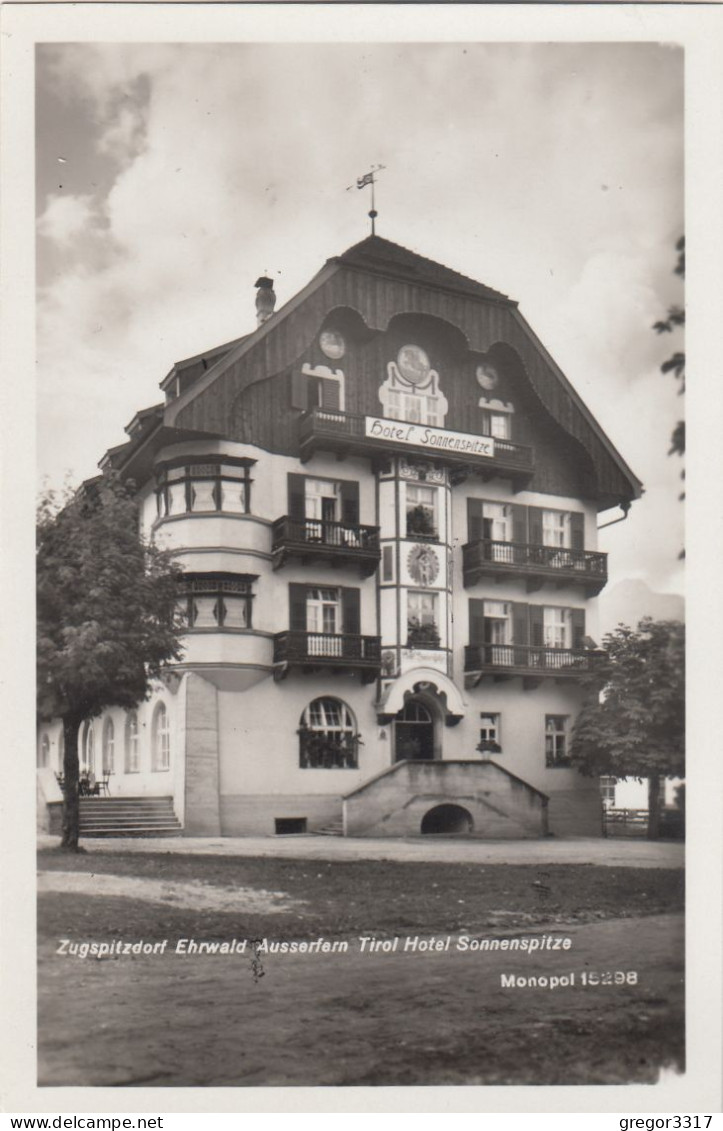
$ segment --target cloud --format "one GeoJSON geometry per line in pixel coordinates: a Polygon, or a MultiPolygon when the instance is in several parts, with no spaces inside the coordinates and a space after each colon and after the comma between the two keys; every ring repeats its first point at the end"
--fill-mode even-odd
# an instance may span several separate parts
{"type": "Polygon", "coordinates": [[[43,237],[62,247],[67,245],[81,233],[91,228],[95,223],[93,199],[91,195],[50,195],[45,211],[38,220],[38,232],[43,237]]]}

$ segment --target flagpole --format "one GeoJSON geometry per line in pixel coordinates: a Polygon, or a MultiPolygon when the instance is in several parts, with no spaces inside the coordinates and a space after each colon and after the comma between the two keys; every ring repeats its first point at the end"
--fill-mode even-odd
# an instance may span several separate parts
{"type": "Polygon", "coordinates": [[[371,187],[372,193],[372,205],[371,210],[368,214],[371,220],[371,233],[373,237],[375,234],[375,219],[377,215],[375,208],[375,186],[374,175],[372,171],[371,187]]]}

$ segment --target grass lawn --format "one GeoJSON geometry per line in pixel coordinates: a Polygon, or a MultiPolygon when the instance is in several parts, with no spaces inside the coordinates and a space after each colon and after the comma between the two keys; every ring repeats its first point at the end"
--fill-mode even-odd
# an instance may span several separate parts
{"type": "Polygon", "coordinates": [[[655,1081],[659,1066],[683,1063],[682,870],[560,865],[527,866],[238,858],[154,853],[67,854],[49,850],[40,853],[39,954],[40,1083],[84,1085],[232,1085],[543,1083],[574,1084],[655,1081]],[[176,940],[308,939],[348,941],[346,952],[262,954],[263,978],[254,977],[250,953],[177,955],[176,940]],[[483,937],[562,935],[571,939],[570,949],[539,953],[459,952],[459,933],[483,937]],[[163,954],[83,958],[57,954],[60,938],[75,941],[169,941],[163,954]],[[501,976],[565,977],[576,974],[572,987],[504,986],[501,976]],[[404,951],[407,936],[451,938],[446,951],[404,951]],[[362,953],[358,941],[360,935],[399,940],[396,952],[362,953]],[[635,983],[585,985],[583,975],[636,971],[635,983]]]}

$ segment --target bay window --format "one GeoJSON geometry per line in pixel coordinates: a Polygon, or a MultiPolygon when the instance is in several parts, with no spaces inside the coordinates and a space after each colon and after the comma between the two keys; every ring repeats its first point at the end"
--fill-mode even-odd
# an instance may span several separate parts
{"type": "Polygon", "coordinates": [[[159,518],[191,513],[212,513],[247,514],[250,508],[250,467],[254,461],[230,457],[209,457],[202,462],[193,462],[187,459],[180,462],[174,461],[161,466],[157,471],[157,508],[159,518]]]}
{"type": "Polygon", "coordinates": [[[179,613],[190,630],[215,629],[251,629],[252,587],[255,576],[209,574],[205,575],[185,575],[180,582],[182,596],[178,603],[179,613]]]}

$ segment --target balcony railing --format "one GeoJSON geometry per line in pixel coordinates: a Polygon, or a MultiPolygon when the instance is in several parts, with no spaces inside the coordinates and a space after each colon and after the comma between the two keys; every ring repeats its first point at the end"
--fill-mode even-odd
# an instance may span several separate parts
{"type": "Polygon", "coordinates": [[[583,585],[590,596],[598,593],[607,582],[607,554],[597,552],[534,544],[507,542],[483,539],[463,546],[463,564],[464,586],[469,587],[485,576],[509,574],[542,580],[551,579],[561,582],[583,585]]]}
{"type": "Polygon", "coordinates": [[[313,519],[298,519],[285,516],[274,521],[272,532],[272,549],[274,556],[274,569],[280,568],[288,558],[307,559],[325,559],[331,563],[354,565],[359,567],[366,577],[374,572],[380,560],[379,527],[313,519]]]}
{"type": "Polygon", "coordinates": [[[465,673],[477,672],[501,675],[527,675],[540,678],[550,675],[557,678],[568,677],[575,678],[591,670],[595,657],[599,653],[579,649],[555,648],[533,645],[485,643],[465,646],[465,673]]]}
{"type": "MultiPolygon", "coordinates": [[[[345,454],[369,455],[378,452],[406,451],[436,459],[448,464],[481,467],[488,466],[491,471],[507,472],[514,477],[529,478],[534,468],[534,453],[531,447],[502,439],[487,437],[478,438],[492,441],[495,455],[490,456],[464,450],[463,442],[467,434],[458,434],[452,430],[423,425],[415,426],[429,438],[429,442],[411,443],[367,435],[367,417],[318,407],[306,413],[301,419],[299,437],[302,460],[306,460],[318,449],[335,451],[345,454]],[[457,436],[462,442],[461,448],[435,441],[457,436]]],[[[390,424],[398,423],[402,429],[411,426],[411,422],[389,420],[390,424]]]]}
{"type": "Polygon", "coordinates": [[[381,654],[380,637],[351,634],[331,634],[290,630],[276,634],[274,638],[274,664],[309,669],[328,667],[340,669],[360,669],[367,679],[373,679],[379,673],[381,654]]]}

